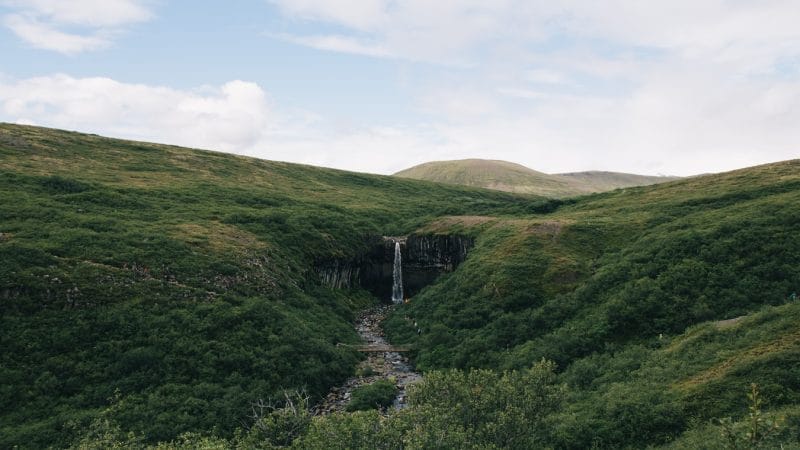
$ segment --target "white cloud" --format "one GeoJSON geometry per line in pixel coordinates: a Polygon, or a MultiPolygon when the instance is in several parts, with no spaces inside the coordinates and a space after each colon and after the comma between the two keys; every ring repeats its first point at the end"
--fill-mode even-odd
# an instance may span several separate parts
{"type": "Polygon", "coordinates": [[[380,0],[268,0],[278,6],[287,14],[291,16],[304,19],[329,21],[360,30],[369,30],[374,29],[388,19],[387,14],[388,2],[380,0]]]}
{"type": "MultiPolygon", "coordinates": [[[[629,0],[605,2],[518,0],[365,1],[273,0],[293,20],[323,21],[338,26],[310,35],[271,35],[315,48],[374,57],[428,61],[447,66],[439,71],[424,63],[421,78],[413,73],[418,64],[402,64],[404,82],[413,115],[365,118],[349,112],[327,118],[310,111],[294,111],[272,103],[261,85],[240,81],[190,90],[122,83],[106,78],[76,78],[60,75],[19,80],[0,79],[0,119],[94,132],[108,135],[222,150],[262,157],[387,174],[426,160],[477,157],[512,160],[546,172],[598,169],[686,175],[800,157],[800,89],[796,61],[800,61],[799,7],[795,2],[768,0],[758,3],[717,0],[676,0],[665,5],[629,0]]],[[[55,2],[41,1],[31,23],[52,19],[108,27],[146,18],[132,13],[98,19],[53,11],[55,2]]],[[[105,45],[103,40],[74,44],[75,48],[105,45]]],[[[362,100],[371,93],[354,93],[353,105],[362,100]]]]}
{"type": "MultiPolygon", "coordinates": [[[[123,83],[107,78],[75,78],[63,74],[19,80],[0,78],[0,120],[92,132],[104,135],[219,150],[265,158],[377,173],[391,173],[423,161],[474,157],[502,159],[518,162],[546,173],[596,169],[684,175],[729,169],[800,156],[800,128],[800,81],[759,86],[743,82],[718,83],[712,71],[698,77],[678,67],[671,73],[664,73],[628,97],[612,98],[543,93],[534,100],[522,99],[529,107],[516,114],[503,113],[489,92],[443,106],[455,110],[449,118],[428,124],[341,126],[309,112],[288,110],[272,103],[264,89],[254,83],[236,80],[217,86],[206,86],[191,90],[123,83]]],[[[455,102],[464,92],[452,91],[450,101],[441,96],[436,102],[455,102]]]]}
{"type": "Polygon", "coordinates": [[[615,45],[665,50],[689,57],[735,62],[744,66],[752,65],[752,58],[769,63],[784,54],[800,50],[800,35],[796,24],[800,21],[800,4],[794,0],[768,0],[757,2],[714,0],[676,0],[668,2],[644,2],[637,0],[613,0],[606,2],[567,0],[556,2],[545,0],[443,0],[432,2],[425,0],[269,0],[288,16],[334,24],[358,33],[361,41],[365,39],[379,46],[395,57],[434,62],[473,61],[485,62],[488,56],[485,46],[506,51],[510,48],[533,49],[533,55],[538,44],[560,34],[580,38],[604,40],[615,45]]]}
{"type": "Polygon", "coordinates": [[[284,40],[298,44],[322,50],[326,50],[344,53],[356,54],[373,57],[388,57],[392,56],[386,47],[372,43],[362,42],[355,38],[337,35],[305,36],[294,36],[293,35],[272,35],[284,40]]]}
{"type": "Polygon", "coordinates": [[[141,0],[72,0],[68,1],[60,0],[4,0],[3,5],[39,15],[60,24],[83,25],[97,27],[117,26],[150,19],[153,14],[143,5],[141,0]]]}
{"type": "Polygon", "coordinates": [[[123,83],[107,78],[73,78],[65,74],[14,81],[0,81],[0,112],[6,120],[62,128],[95,132],[112,136],[158,141],[219,150],[242,152],[261,142],[273,124],[266,93],[256,84],[242,81],[232,81],[218,87],[207,87],[194,91],[184,91],[163,87],[123,83]]]}
{"type": "Polygon", "coordinates": [[[66,54],[77,53],[83,51],[100,49],[108,46],[110,42],[106,38],[96,35],[86,36],[62,32],[48,24],[42,23],[34,18],[15,14],[11,14],[3,17],[3,24],[16,34],[20,38],[37,48],[52,50],[66,54]]]}
{"type": "Polygon", "coordinates": [[[551,84],[562,84],[567,82],[567,77],[563,74],[555,70],[541,69],[532,69],[527,72],[526,77],[528,81],[536,83],[551,84]]]}
{"type": "Polygon", "coordinates": [[[5,0],[0,4],[14,11],[3,16],[2,23],[23,40],[34,47],[69,54],[100,49],[110,46],[114,36],[120,33],[126,25],[151,19],[152,13],[138,0],[75,0],[67,2],[60,0],[5,0]]]}
{"type": "Polygon", "coordinates": [[[450,121],[482,119],[488,116],[497,115],[502,113],[499,103],[492,92],[486,92],[475,86],[455,86],[451,87],[438,87],[427,92],[420,93],[417,103],[420,110],[433,116],[450,121]]]}
{"type": "Polygon", "coordinates": [[[272,104],[266,92],[255,83],[235,80],[219,86],[206,86],[191,90],[179,90],[166,87],[124,83],[107,78],[78,78],[59,74],[51,76],[15,80],[0,76],[0,121],[51,127],[95,133],[108,136],[165,143],[230,152],[268,159],[298,162],[345,169],[388,173],[404,167],[409,157],[417,161],[437,146],[435,136],[426,130],[386,126],[351,128],[342,129],[323,121],[313,113],[281,109],[272,104]]]}
{"type": "MultiPolygon", "coordinates": [[[[501,0],[489,2],[474,0],[372,0],[367,13],[360,7],[349,8],[349,2],[304,0],[299,8],[294,0],[271,0],[285,14],[342,28],[337,37],[341,42],[368,42],[386,57],[444,65],[459,64],[456,70],[443,69],[440,79],[428,75],[414,90],[416,104],[430,126],[399,128],[425,137],[417,141],[405,139],[412,148],[426,147],[425,159],[441,159],[450,156],[506,158],[547,172],[598,168],[655,173],[687,174],[720,170],[800,156],[800,103],[800,27],[800,4],[795,0],[736,1],[732,0],[676,0],[668,2],[563,0],[501,0]]],[[[342,45],[321,45],[315,40],[295,39],[297,43],[335,51],[367,54],[342,45]]]]}
{"type": "MultiPolygon", "coordinates": [[[[502,36],[528,37],[539,33],[535,28],[531,29],[522,21],[518,20],[512,2],[507,0],[497,0],[490,2],[475,0],[442,0],[433,2],[424,0],[269,0],[281,11],[288,16],[333,24],[358,33],[359,42],[367,41],[385,50],[387,54],[397,58],[453,65],[465,65],[468,61],[469,48],[486,40],[492,40],[502,36]]],[[[295,42],[303,43],[302,37],[298,37],[295,42]]]]}
{"type": "Polygon", "coordinates": [[[519,98],[532,100],[536,100],[544,98],[548,96],[548,94],[538,91],[530,89],[512,88],[498,88],[496,93],[506,96],[519,98]]]}

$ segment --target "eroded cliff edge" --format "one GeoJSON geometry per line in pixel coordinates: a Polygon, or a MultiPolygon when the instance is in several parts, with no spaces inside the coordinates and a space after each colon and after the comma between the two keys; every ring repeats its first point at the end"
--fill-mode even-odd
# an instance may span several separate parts
{"type": "Polygon", "coordinates": [[[318,260],[315,264],[315,271],[323,284],[335,288],[348,288],[361,287],[371,292],[382,300],[389,300],[391,296],[392,278],[395,242],[401,242],[402,266],[404,277],[404,289],[406,297],[413,296],[443,273],[452,271],[465,260],[470,250],[474,245],[474,238],[462,235],[427,234],[423,235],[412,234],[407,236],[377,236],[368,238],[367,251],[353,258],[330,258],[318,260]]]}

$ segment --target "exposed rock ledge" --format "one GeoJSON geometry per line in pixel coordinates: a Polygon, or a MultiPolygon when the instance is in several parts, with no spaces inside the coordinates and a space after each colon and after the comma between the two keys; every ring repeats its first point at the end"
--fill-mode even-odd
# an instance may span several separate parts
{"type": "Polygon", "coordinates": [[[395,242],[400,242],[402,255],[405,293],[410,297],[435,280],[440,274],[452,271],[465,260],[469,251],[474,245],[474,239],[466,236],[437,234],[423,235],[402,236],[374,238],[369,246],[370,250],[355,258],[349,259],[331,259],[318,261],[315,268],[323,284],[335,288],[348,288],[360,286],[372,292],[380,298],[388,300],[391,296],[392,274],[395,242]]]}

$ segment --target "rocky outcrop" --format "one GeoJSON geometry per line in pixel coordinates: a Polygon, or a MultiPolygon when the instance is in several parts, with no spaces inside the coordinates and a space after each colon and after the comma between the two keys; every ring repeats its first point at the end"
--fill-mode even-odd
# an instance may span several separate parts
{"type": "Polygon", "coordinates": [[[385,237],[372,239],[365,254],[349,259],[330,259],[317,261],[315,269],[322,283],[333,288],[350,288],[358,286],[365,288],[380,298],[387,300],[391,298],[392,278],[395,242],[399,242],[401,246],[403,271],[404,290],[407,297],[413,296],[443,273],[452,271],[465,260],[474,243],[472,238],[459,235],[411,235],[398,237],[385,237]]]}
{"type": "Polygon", "coordinates": [[[323,284],[337,289],[350,288],[355,287],[360,285],[360,276],[361,270],[360,263],[355,263],[347,261],[337,260],[332,260],[325,263],[318,263],[316,270],[323,284]]]}
{"type": "Polygon", "coordinates": [[[410,235],[406,241],[403,257],[403,263],[404,283],[407,296],[411,297],[430,284],[442,273],[451,272],[466,259],[468,251],[474,246],[474,239],[465,236],[455,235],[410,235]]]}
{"type": "Polygon", "coordinates": [[[404,257],[408,259],[410,265],[428,268],[437,268],[449,272],[466,259],[468,251],[474,246],[474,240],[465,236],[453,235],[410,235],[406,241],[406,253],[404,257]]]}

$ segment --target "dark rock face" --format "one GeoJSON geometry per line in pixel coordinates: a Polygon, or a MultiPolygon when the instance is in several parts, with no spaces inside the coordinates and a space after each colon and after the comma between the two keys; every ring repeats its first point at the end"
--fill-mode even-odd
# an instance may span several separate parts
{"type": "Polygon", "coordinates": [[[433,282],[440,274],[453,271],[466,258],[475,241],[471,238],[458,235],[411,235],[407,237],[384,237],[371,242],[369,251],[359,257],[349,260],[328,260],[318,261],[315,268],[323,284],[335,288],[350,288],[360,286],[387,302],[391,297],[394,253],[395,242],[400,242],[401,246],[404,289],[407,298],[416,294],[423,288],[433,282]]]}
{"type": "Polygon", "coordinates": [[[324,285],[338,289],[347,288],[351,288],[359,285],[361,268],[359,264],[341,260],[333,260],[326,262],[318,262],[315,269],[324,285]]]}
{"type": "Polygon", "coordinates": [[[403,254],[403,263],[404,285],[408,297],[415,295],[423,288],[431,283],[442,273],[451,272],[466,259],[468,251],[474,246],[474,240],[463,236],[453,235],[425,235],[421,236],[411,235],[407,239],[403,254]]]}

